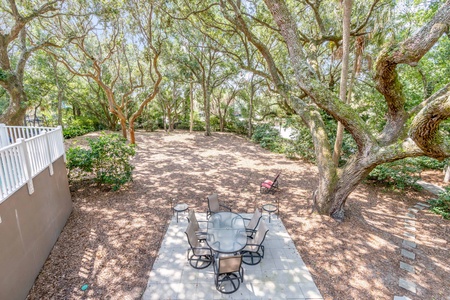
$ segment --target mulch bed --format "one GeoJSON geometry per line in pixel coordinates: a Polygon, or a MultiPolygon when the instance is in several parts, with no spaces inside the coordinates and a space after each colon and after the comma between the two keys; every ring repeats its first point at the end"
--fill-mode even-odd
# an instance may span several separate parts
{"type": "MultiPolygon", "coordinates": [[[[73,212],[29,294],[27,299],[139,299],[144,292],[150,271],[172,214],[170,204],[171,197],[187,203],[197,211],[205,212],[207,207],[205,196],[217,191],[220,200],[237,212],[252,212],[254,207],[278,199],[281,205],[281,218],[325,299],[393,299],[394,295],[405,295],[412,299],[447,299],[450,286],[449,222],[427,211],[419,212],[416,222],[417,249],[415,262],[416,272],[411,278],[418,286],[417,295],[398,287],[399,278],[411,276],[399,268],[400,261],[404,261],[400,254],[404,228],[404,218],[409,208],[419,201],[424,202],[432,196],[425,192],[408,191],[398,192],[382,186],[363,183],[352,193],[347,202],[345,222],[339,224],[328,217],[311,213],[311,195],[317,184],[317,168],[309,162],[290,160],[282,155],[271,153],[252,143],[243,137],[225,133],[214,133],[209,137],[196,133],[178,131],[169,134],[160,131],[152,133],[137,132],[137,156],[132,160],[135,166],[134,181],[116,193],[88,182],[71,182],[73,212]],[[280,191],[273,196],[259,194],[259,182],[271,177],[281,170],[280,191]]],[[[66,141],[68,145],[85,145],[84,137],[66,141]]]]}

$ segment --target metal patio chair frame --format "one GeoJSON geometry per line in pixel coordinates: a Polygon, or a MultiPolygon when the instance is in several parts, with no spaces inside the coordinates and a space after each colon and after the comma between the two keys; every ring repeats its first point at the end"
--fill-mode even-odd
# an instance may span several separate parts
{"type": "Polygon", "coordinates": [[[277,191],[279,190],[279,176],[282,174],[279,171],[273,180],[270,180],[268,179],[260,183],[260,193],[263,194],[273,194],[277,191]]]}
{"type": "Polygon", "coordinates": [[[224,294],[230,294],[236,292],[239,288],[244,279],[244,270],[242,266],[243,259],[241,255],[229,256],[223,256],[217,255],[214,261],[215,285],[218,291],[224,294]],[[232,286],[232,290],[225,290],[228,282],[228,286],[232,286]]]}
{"type": "Polygon", "coordinates": [[[198,221],[195,214],[195,210],[193,209],[191,209],[188,214],[188,218],[187,216],[188,221],[194,228],[195,233],[197,237],[197,238],[200,242],[205,241],[206,241],[206,236],[207,234],[206,229],[203,229],[201,228],[199,223],[207,223],[207,221],[198,221]]]}
{"type": "Polygon", "coordinates": [[[249,218],[244,218],[244,220],[249,221],[246,225],[246,230],[248,238],[253,239],[253,237],[257,230],[256,230],[262,217],[262,212],[257,208],[255,208],[255,211],[251,219],[249,218]]]}
{"type": "Polygon", "coordinates": [[[213,259],[212,250],[205,244],[207,243],[200,242],[196,234],[194,227],[192,223],[189,223],[185,232],[190,247],[187,252],[187,258],[191,266],[196,269],[203,269],[207,267],[212,263],[213,259]]]}
{"type": "Polygon", "coordinates": [[[255,265],[261,262],[264,257],[264,247],[263,243],[269,230],[267,227],[266,223],[262,220],[253,239],[248,239],[247,245],[240,251],[243,257],[243,263],[249,265],[255,265]]]}
{"type": "Polygon", "coordinates": [[[222,211],[227,211],[231,212],[231,208],[225,205],[219,203],[218,199],[218,195],[219,194],[215,193],[208,196],[207,197],[208,207],[207,214],[207,218],[208,218],[213,214],[222,211]]]}

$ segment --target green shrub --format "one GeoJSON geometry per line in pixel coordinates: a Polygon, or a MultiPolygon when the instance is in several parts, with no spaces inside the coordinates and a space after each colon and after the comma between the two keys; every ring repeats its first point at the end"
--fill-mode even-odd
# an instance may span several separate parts
{"type": "Polygon", "coordinates": [[[295,128],[296,130],[296,136],[291,140],[289,140],[289,144],[286,148],[286,157],[291,158],[295,157],[298,155],[307,160],[311,162],[315,162],[315,154],[314,147],[311,135],[308,129],[304,126],[299,126],[295,128]]]}
{"type": "MultiPolygon", "coordinates": [[[[205,130],[205,126],[204,122],[201,121],[196,119],[194,122],[193,130],[196,131],[203,131],[205,130]]],[[[190,124],[189,120],[183,120],[178,124],[177,129],[189,130],[190,128],[190,124]]]]}
{"type": "Polygon", "coordinates": [[[148,132],[148,131],[152,132],[158,129],[158,125],[156,121],[154,120],[148,120],[139,124],[138,128],[143,128],[144,130],[148,132]]]}
{"type": "Polygon", "coordinates": [[[99,183],[109,185],[113,190],[117,190],[124,184],[132,180],[132,171],[134,167],[130,163],[130,158],[135,155],[134,145],[127,144],[126,139],[117,134],[103,134],[98,138],[88,139],[90,149],[86,150],[79,147],[68,149],[67,156],[69,173],[76,168],[79,171],[81,176],[90,174],[95,176],[95,180],[99,183]]]}
{"type": "Polygon", "coordinates": [[[450,188],[446,188],[446,191],[439,194],[437,199],[432,199],[428,201],[431,206],[430,209],[433,212],[440,215],[445,219],[450,220],[450,188]]]}
{"type": "Polygon", "coordinates": [[[234,119],[227,123],[226,128],[229,131],[237,133],[237,134],[246,135],[248,134],[248,121],[244,120],[240,120],[236,118],[234,118],[234,119]]]}
{"type": "Polygon", "coordinates": [[[252,140],[259,144],[264,148],[268,149],[272,151],[276,151],[279,146],[280,134],[278,130],[271,125],[269,124],[264,124],[256,126],[252,136],[252,140]]]}
{"type": "Polygon", "coordinates": [[[98,123],[88,118],[83,117],[79,117],[71,122],[69,126],[65,127],[63,130],[63,134],[64,138],[68,139],[86,134],[90,132],[96,131],[96,127],[98,127],[98,123]]]}
{"type": "Polygon", "coordinates": [[[436,159],[424,156],[420,156],[420,157],[413,158],[413,159],[417,165],[423,169],[427,169],[442,170],[448,164],[449,160],[447,159],[440,161],[436,160],[436,159]]]}
{"type": "Polygon", "coordinates": [[[66,153],[67,163],[67,167],[69,170],[69,172],[73,170],[77,169],[83,172],[92,172],[93,168],[92,151],[90,150],[84,149],[78,146],[73,148],[69,148],[66,153]]]}
{"type": "Polygon", "coordinates": [[[96,131],[94,127],[74,127],[70,126],[72,127],[67,127],[63,129],[63,134],[64,138],[69,139],[77,136],[81,136],[90,132],[96,131]]]}
{"type": "Polygon", "coordinates": [[[220,121],[219,117],[215,116],[216,115],[211,115],[210,120],[210,126],[212,131],[219,131],[220,129],[220,121]]]}
{"type": "Polygon", "coordinates": [[[393,186],[399,189],[404,189],[407,187],[413,187],[420,190],[422,188],[416,182],[420,179],[419,172],[422,170],[416,165],[415,165],[412,159],[403,159],[395,162],[382,164],[373,169],[369,175],[368,174],[368,179],[372,180],[376,180],[393,186]]]}

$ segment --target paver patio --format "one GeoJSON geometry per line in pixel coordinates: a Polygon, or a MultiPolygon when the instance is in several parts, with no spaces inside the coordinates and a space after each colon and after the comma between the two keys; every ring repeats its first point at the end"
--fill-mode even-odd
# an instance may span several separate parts
{"type": "MultiPolygon", "coordinates": [[[[269,231],[264,242],[265,248],[265,256],[261,263],[255,266],[244,265],[244,281],[237,292],[230,295],[222,294],[215,289],[214,282],[214,273],[212,265],[202,270],[193,269],[188,263],[186,254],[189,246],[184,232],[188,223],[185,217],[181,215],[178,224],[175,218],[172,219],[162,243],[158,256],[150,273],[148,284],[142,300],[153,299],[323,299],[314,282],[311,275],[296,249],[293,242],[279,218],[273,216],[270,224],[265,214],[263,218],[268,226],[269,231]]],[[[199,220],[205,220],[206,213],[196,213],[199,220]]],[[[246,218],[250,218],[252,214],[241,214],[246,218]]]]}

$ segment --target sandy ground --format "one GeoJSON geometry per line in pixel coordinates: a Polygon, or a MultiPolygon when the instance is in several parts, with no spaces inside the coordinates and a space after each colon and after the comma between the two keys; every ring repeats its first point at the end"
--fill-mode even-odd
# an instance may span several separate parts
{"type": "MultiPolygon", "coordinates": [[[[328,217],[311,214],[311,194],[318,183],[316,166],[303,161],[288,160],[282,155],[270,153],[242,137],[224,133],[215,133],[209,138],[200,133],[177,132],[169,134],[160,131],[151,133],[137,133],[137,156],[132,160],[135,166],[134,181],[118,192],[113,192],[86,182],[72,183],[73,211],[62,233],[29,294],[28,299],[139,299],[144,291],[162,239],[171,217],[170,199],[188,203],[196,211],[206,211],[206,196],[214,192],[218,192],[220,201],[239,212],[252,212],[254,207],[278,199],[280,203],[281,218],[325,299],[391,299],[395,296],[406,296],[412,299],[449,299],[450,223],[427,211],[419,212],[416,221],[416,258],[414,262],[401,257],[400,253],[404,230],[404,221],[408,208],[420,201],[425,201],[431,197],[428,193],[409,191],[398,192],[382,186],[363,183],[352,193],[347,202],[345,222],[339,224],[328,217]],[[283,172],[280,178],[280,191],[274,196],[259,194],[260,182],[275,175],[279,171],[283,172]],[[417,295],[398,287],[399,278],[404,278],[417,283],[417,295]],[[417,272],[412,275],[399,268],[400,260],[414,265],[417,272]]],[[[67,140],[68,144],[85,144],[82,138],[67,140]]]]}

